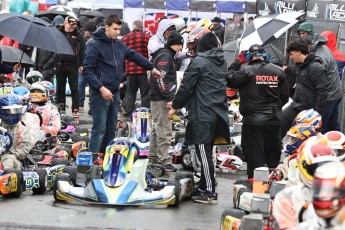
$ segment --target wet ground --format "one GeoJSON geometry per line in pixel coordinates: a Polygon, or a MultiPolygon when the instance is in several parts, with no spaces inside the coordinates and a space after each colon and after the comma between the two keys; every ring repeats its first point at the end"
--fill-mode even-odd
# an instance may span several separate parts
{"type": "MultiPolygon", "coordinates": [[[[229,174],[225,174],[218,172],[217,177],[218,186],[216,188],[218,195],[218,205],[199,204],[192,201],[184,201],[178,208],[174,208],[163,206],[100,206],[79,204],[61,203],[56,203],[50,189],[43,195],[32,195],[32,191],[25,191],[19,199],[5,199],[0,194],[0,229],[165,229],[169,230],[194,229],[203,229],[208,230],[219,229],[222,212],[227,208],[232,207],[232,185],[235,179],[246,177],[242,171],[239,175],[229,174]]],[[[91,116],[87,115],[88,106],[86,102],[85,107],[80,109],[81,120],[87,121],[91,121],[91,116]]],[[[175,165],[179,170],[183,170],[181,165],[175,165]]],[[[91,128],[91,125],[82,125],[80,126],[91,128]]],[[[67,109],[67,114],[72,113],[67,109]]]]}

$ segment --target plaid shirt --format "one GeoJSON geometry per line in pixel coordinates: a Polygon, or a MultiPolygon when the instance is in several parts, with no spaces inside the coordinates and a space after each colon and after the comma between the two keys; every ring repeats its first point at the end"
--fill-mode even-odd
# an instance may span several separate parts
{"type": "MultiPolygon", "coordinates": [[[[137,52],[143,56],[147,59],[148,59],[148,49],[147,49],[149,38],[150,40],[150,35],[147,34],[139,30],[135,30],[130,33],[126,35],[122,38],[122,42],[131,49],[135,50],[137,52]]],[[[125,59],[125,64],[126,74],[146,74],[147,70],[144,69],[133,62],[126,60],[125,59]]]]}

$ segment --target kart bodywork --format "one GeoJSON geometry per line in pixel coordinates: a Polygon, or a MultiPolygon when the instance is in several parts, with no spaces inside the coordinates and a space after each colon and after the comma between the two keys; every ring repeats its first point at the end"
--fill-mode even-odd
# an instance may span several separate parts
{"type": "Polygon", "coordinates": [[[113,142],[109,144],[106,150],[102,167],[103,169],[103,175],[101,179],[91,179],[89,183],[84,187],[75,187],[69,181],[61,178],[55,182],[54,189],[54,198],[58,201],[73,201],[89,203],[115,205],[142,205],[144,204],[178,206],[182,198],[191,198],[193,189],[193,182],[191,178],[176,178],[173,184],[163,186],[159,189],[154,189],[147,185],[145,178],[148,159],[144,158],[139,159],[139,149],[133,140],[126,138],[116,138],[113,142]]]}

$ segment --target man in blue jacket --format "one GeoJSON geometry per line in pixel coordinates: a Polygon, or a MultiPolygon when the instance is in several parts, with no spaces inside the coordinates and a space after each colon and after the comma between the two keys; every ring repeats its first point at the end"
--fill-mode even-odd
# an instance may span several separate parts
{"type": "Polygon", "coordinates": [[[93,120],[93,124],[89,146],[90,151],[94,153],[104,153],[107,145],[115,136],[115,132],[117,120],[117,116],[120,99],[119,86],[124,75],[124,61],[128,60],[132,61],[147,70],[152,70],[153,75],[160,77],[160,73],[154,67],[154,65],[138,53],[124,45],[117,37],[120,33],[122,22],[116,15],[111,15],[106,18],[105,24],[105,28],[98,30],[93,33],[94,42],[87,47],[86,54],[84,61],[84,67],[83,74],[90,87],[90,98],[93,120]]]}

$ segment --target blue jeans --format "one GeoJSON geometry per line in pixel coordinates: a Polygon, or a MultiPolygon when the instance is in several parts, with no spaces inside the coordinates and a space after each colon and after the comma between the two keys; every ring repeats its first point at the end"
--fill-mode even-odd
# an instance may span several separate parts
{"type": "Polygon", "coordinates": [[[322,123],[321,132],[324,134],[329,131],[334,131],[332,130],[339,131],[340,131],[340,127],[338,119],[339,111],[339,106],[342,99],[341,97],[340,99],[339,99],[335,101],[327,102],[325,106],[324,113],[322,119],[322,123]]]}
{"type": "Polygon", "coordinates": [[[86,83],[85,78],[80,72],[78,75],[78,84],[79,100],[79,104],[83,104],[85,100],[85,91],[86,83]]]}
{"type": "Polygon", "coordinates": [[[118,110],[120,101],[120,96],[119,91],[113,94],[113,101],[109,100],[109,101],[104,100],[100,92],[90,89],[90,98],[92,111],[93,124],[92,128],[91,133],[89,148],[92,153],[105,153],[105,149],[110,141],[114,139],[116,130],[118,110]]]}

